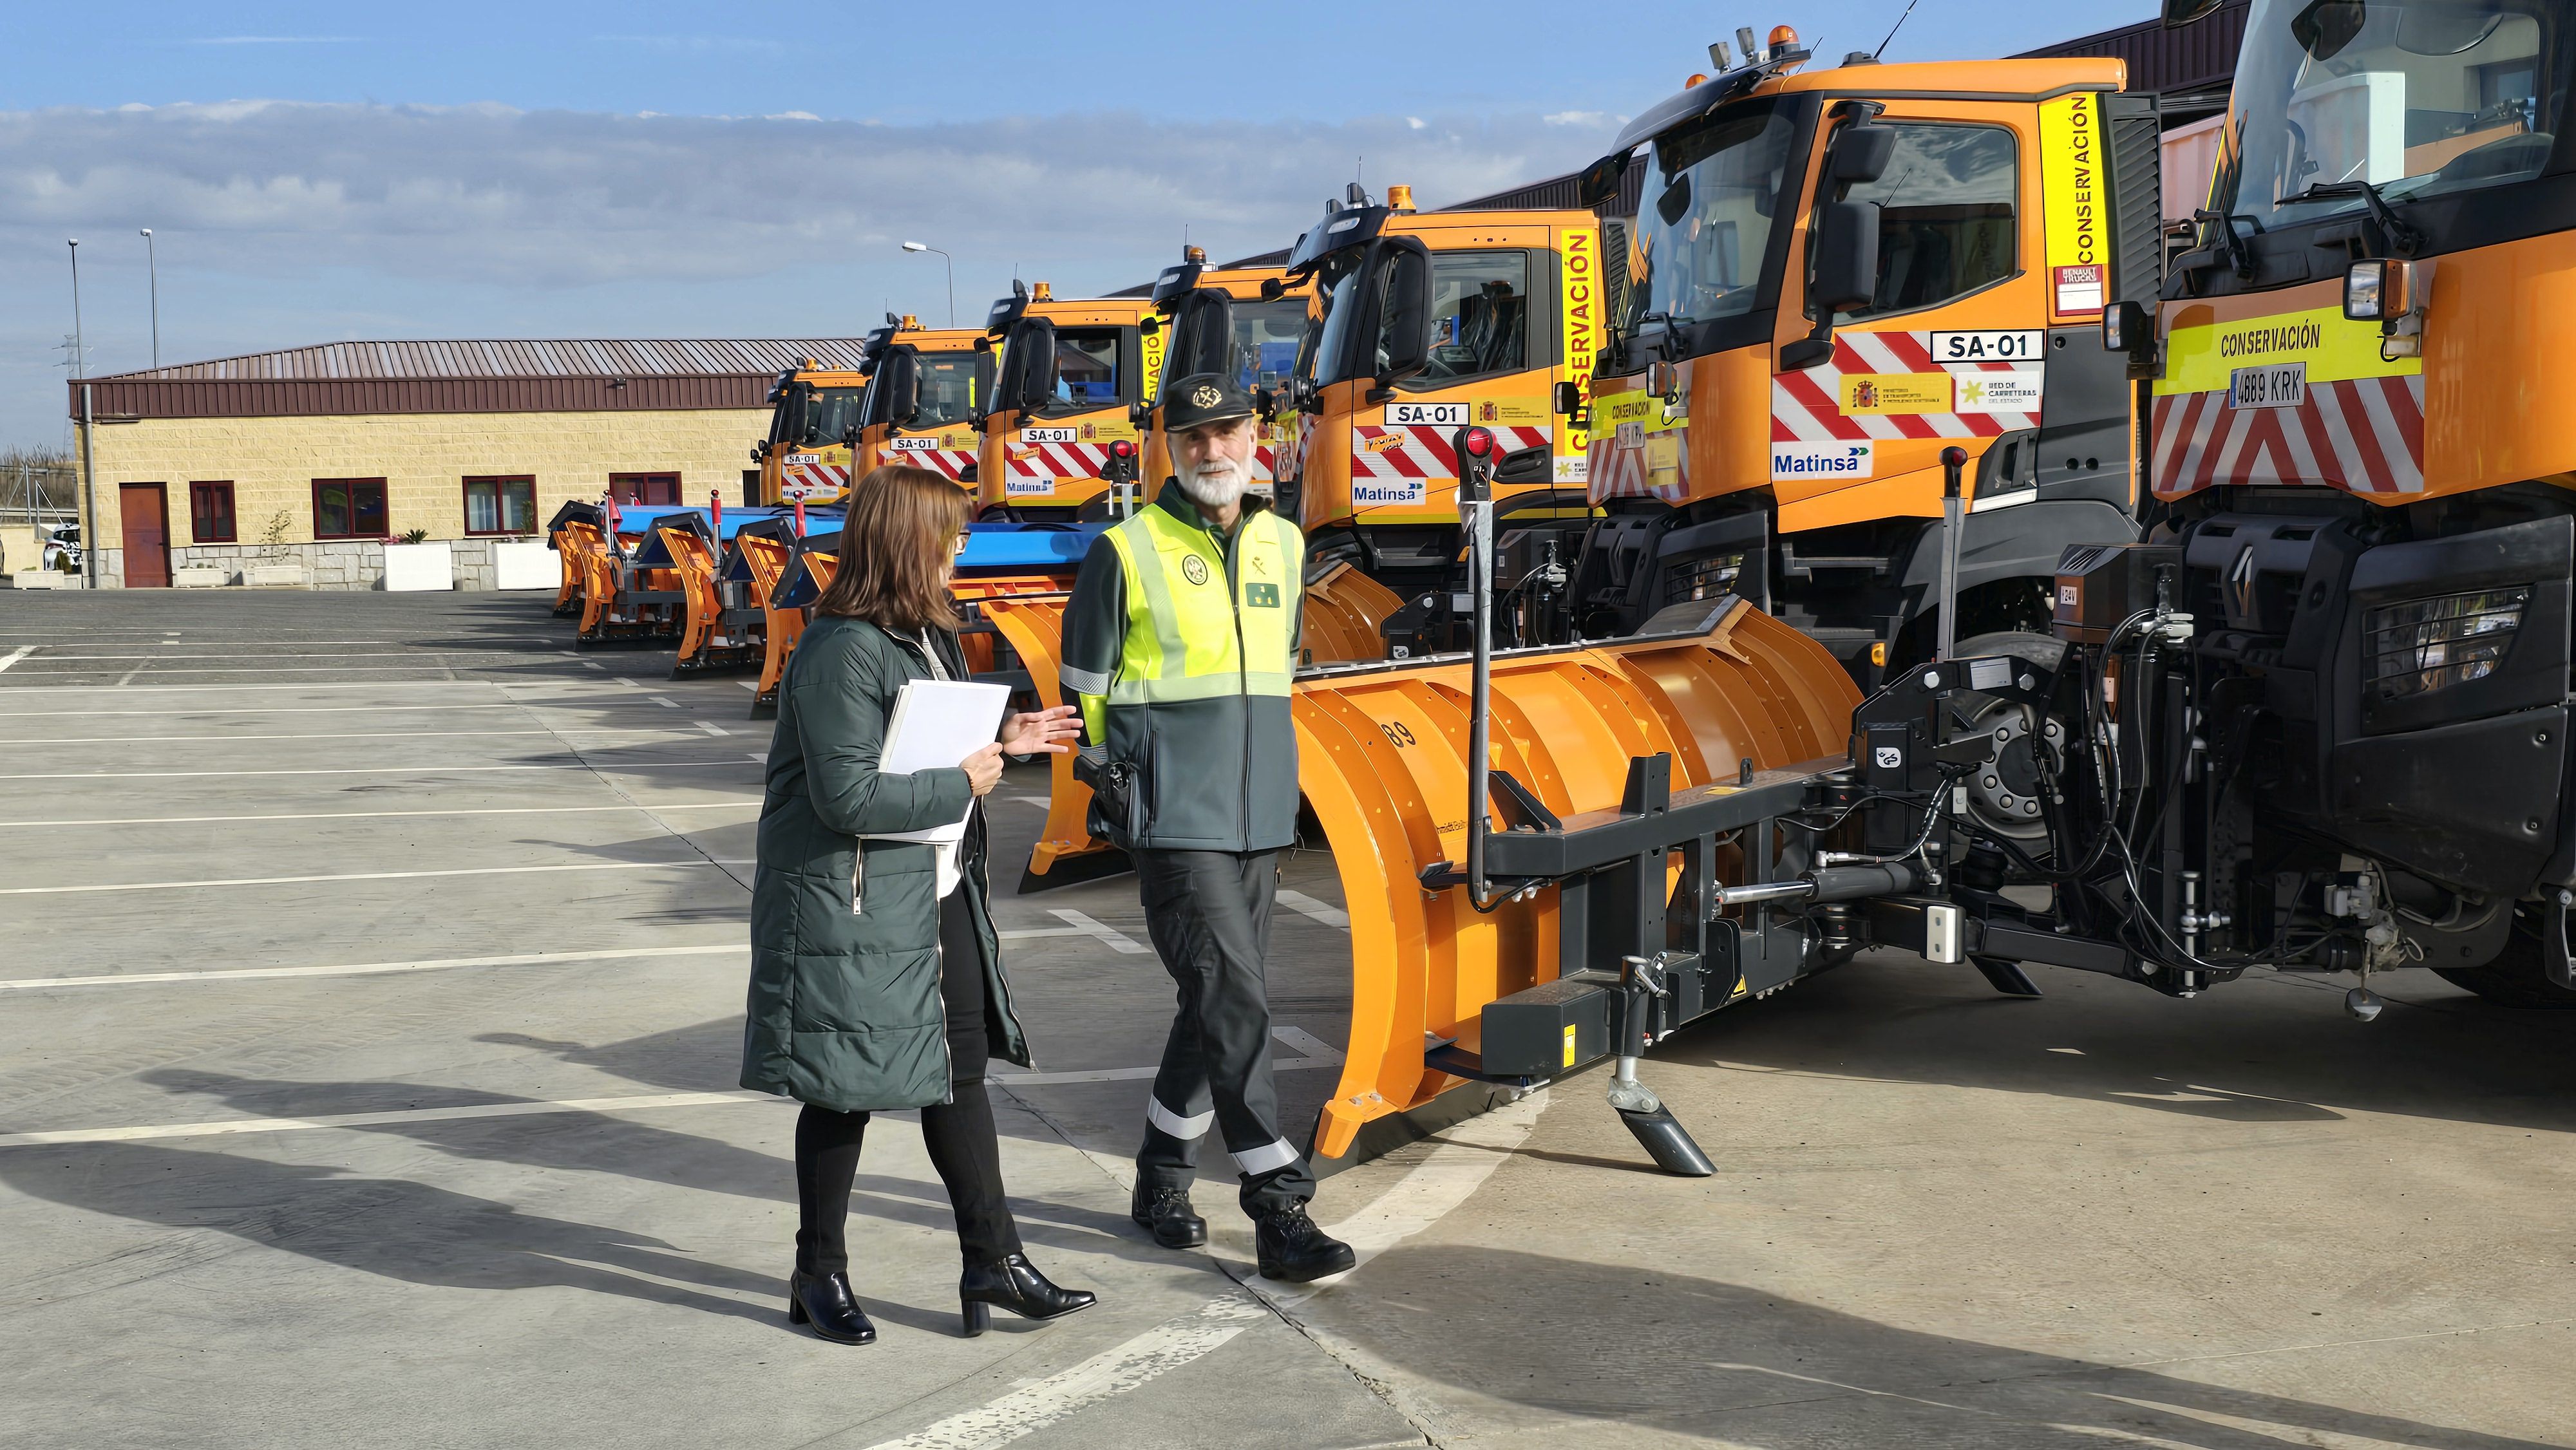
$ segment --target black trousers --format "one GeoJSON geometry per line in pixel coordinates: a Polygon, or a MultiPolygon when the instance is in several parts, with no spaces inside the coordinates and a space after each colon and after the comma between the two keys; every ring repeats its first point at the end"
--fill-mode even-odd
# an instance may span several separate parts
{"type": "MultiPolygon", "coordinates": [[[[920,1109],[927,1152],[950,1196],[964,1259],[970,1265],[990,1263],[1021,1251],[1022,1245],[1004,1196],[995,1125],[984,1078],[989,1052],[985,1021],[986,991],[973,929],[961,889],[942,900],[940,922],[943,963],[941,986],[952,1075],[952,1102],[920,1109]]],[[[802,1109],[795,1131],[795,1162],[800,1211],[795,1267],[810,1277],[845,1271],[849,1264],[845,1225],[868,1112],[840,1113],[808,1104],[802,1109]]]]}
{"type": "Polygon", "coordinates": [[[1151,940],[1178,989],[1178,1009],[1148,1104],[1145,1138],[1137,1160],[1140,1187],[1187,1187],[1194,1179],[1198,1142],[1214,1124],[1241,1174],[1240,1204],[1254,1216],[1305,1203],[1316,1189],[1303,1157],[1282,1135],[1271,1060],[1265,960],[1277,875],[1276,852],[1156,851],[1133,852],[1151,940]]]}

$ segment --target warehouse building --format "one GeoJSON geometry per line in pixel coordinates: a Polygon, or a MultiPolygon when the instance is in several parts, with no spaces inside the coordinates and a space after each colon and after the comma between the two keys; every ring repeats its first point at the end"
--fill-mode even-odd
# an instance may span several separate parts
{"type": "MultiPolygon", "coordinates": [[[[90,397],[99,582],[106,587],[297,582],[334,590],[383,587],[388,549],[415,533],[444,549],[455,588],[500,588],[504,560],[524,570],[527,552],[500,547],[533,539],[559,505],[612,492],[623,502],[704,503],[712,492],[739,502],[751,477],[749,450],[767,434],[769,389],[780,373],[811,357],[836,368],[858,366],[858,338],[790,340],[508,340],[333,343],[94,378],[70,386],[71,417],[80,421],[84,386],[90,397]]],[[[405,576],[435,565],[439,549],[401,557],[405,576]]]]}

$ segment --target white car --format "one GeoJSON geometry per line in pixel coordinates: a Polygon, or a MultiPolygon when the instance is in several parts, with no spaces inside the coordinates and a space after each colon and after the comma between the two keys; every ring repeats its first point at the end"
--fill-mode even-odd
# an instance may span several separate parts
{"type": "Polygon", "coordinates": [[[43,527],[39,532],[43,541],[41,568],[66,572],[79,572],[84,566],[79,524],[75,522],[43,527]]]}

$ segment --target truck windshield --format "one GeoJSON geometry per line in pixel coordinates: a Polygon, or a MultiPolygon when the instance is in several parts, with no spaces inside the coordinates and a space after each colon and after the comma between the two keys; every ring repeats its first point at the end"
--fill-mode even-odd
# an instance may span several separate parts
{"type": "MultiPolygon", "coordinates": [[[[1297,367],[1299,344],[1306,327],[1307,303],[1301,299],[1284,298],[1276,301],[1236,299],[1230,308],[1232,323],[1228,368],[1235,380],[1246,389],[1279,387],[1297,367]]],[[[1196,355],[1197,349],[1176,337],[1165,355],[1163,391],[1169,391],[1173,369],[1184,365],[1184,357],[1196,355]]]]}
{"type": "Polygon", "coordinates": [[[862,389],[855,387],[820,388],[805,394],[792,387],[780,399],[773,413],[771,441],[791,446],[810,447],[835,445],[858,420],[862,389]]]}
{"type": "Polygon", "coordinates": [[[1730,108],[1658,138],[1641,194],[1636,268],[1631,277],[1629,327],[1644,315],[1661,313],[1675,325],[1739,316],[1755,309],[1762,298],[1761,273],[1775,220],[1794,203],[1783,198],[1796,126],[1791,116],[1772,104],[1730,108]]]}
{"type": "Polygon", "coordinates": [[[2535,178],[2548,160],[2566,89],[2564,52],[2571,22],[2558,0],[2255,0],[2236,77],[2228,142],[2213,189],[2216,207],[2259,231],[2365,208],[2358,195],[2299,200],[2314,187],[2366,181],[2393,203],[2535,178]]]}
{"type": "Polygon", "coordinates": [[[918,412],[910,427],[915,431],[926,431],[965,421],[973,408],[976,396],[977,354],[971,352],[921,353],[918,358],[919,396],[918,412]]]}

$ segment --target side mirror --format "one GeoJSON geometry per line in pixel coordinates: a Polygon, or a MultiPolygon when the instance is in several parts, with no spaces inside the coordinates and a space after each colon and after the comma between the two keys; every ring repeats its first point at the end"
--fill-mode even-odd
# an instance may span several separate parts
{"type": "Polygon", "coordinates": [[[1812,311],[1821,318],[1857,309],[1874,299],[1877,282],[1880,218],[1880,205],[1871,202],[1839,201],[1819,205],[1814,260],[1808,299],[1812,311]]]}
{"type": "Polygon", "coordinates": [[[1145,336],[1156,336],[1161,332],[1163,324],[1160,315],[1149,313],[1140,319],[1138,325],[1140,333],[1145,336]]]}
{"type": "Polygon", "coordinates": [[[1583,404],[1583,385],[1573,379],[1556,382],[1553,392],[1553,412],[1560,416],[1570,416],[1580,410],[1583,404]]]}
{"type": "Polygon", "coordinates": [[[1844,127],[1833,143],[1831,181],[1845,184],[1863,184],[1876,181],[1883,176],[1892,158],[1896,135],[1893,128],[1871,125],[1853,125],[1844,127]]]}
{"type": "Polygon", "coordinates": [[[1285,296],[1286,288],[1282,279],[1274,277],[1264,279],[1260,285],[1260,297],[1266,301],[1276,301],[1285,296]]]}
{"type": "Polygon", "coordinates": [[[887,375],[888,397],[886,421],[898,427],[909,427],[920,409],[920,379],[917,355],[907,349],[891,353],[882,363],[887,375]]]}
{"type": "Polygon", "coordinates": [[[2167,28],[2174,28],[2189,24],[2202,18],[2220,8],[2225,0],[2163,0],[2160,23],[2167,28]]]}
{"type": "Polygon", "coordinates": [[[1183,299],[1175,314],[1172,359],[1166,376],[1177,378],[1208,372],[1227,374],[1233,373],[1232,340],[1232,297],[1214,289],[1198,289],[1183,299]]]}
{"type": "Polygon", "coordinates": [[[1601,158],[1580,172],[1577,181],[1577,203],[1582,207],[1595,208],[1616,197],[1632,152],[1622,151],[1601,158]]]}
{"type": "Polygon", "coordinates": [[[1393,248],[1386,282],[1385,329],[1385,354],[1375,381],[1382,387],[1426,370],[1432,341],[1430,257],[1427,251],[1418,245],[1393,248]]]}
{"type": "Polygon", "coordinates": [[[2101,323],[2103,345],[2107,351],[2124,355],[2126,359],[2126,376],[2132,381],[2152,379],[2156,376],[2159,350],[2155,329],[2155,312],[2150,304],[2135,300],[2116,302],[2104,308],[2101,323]]]}

